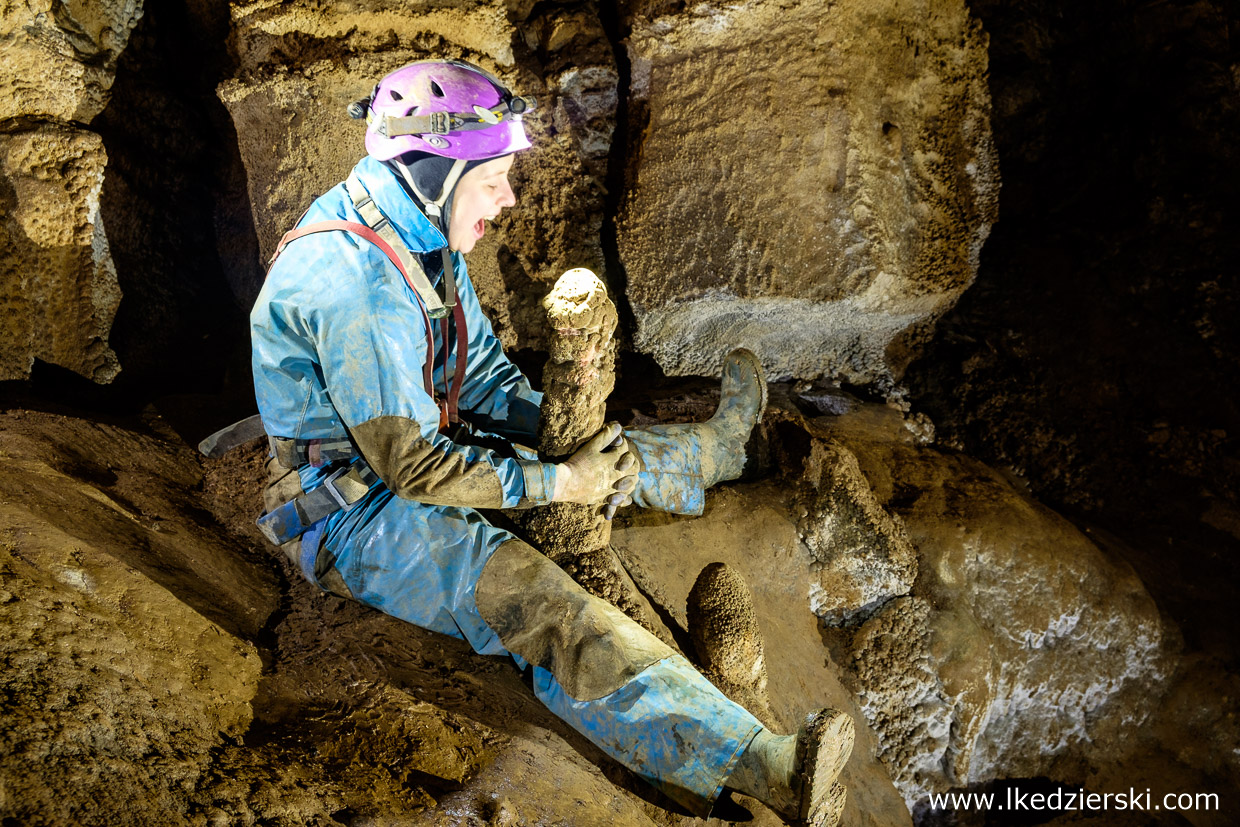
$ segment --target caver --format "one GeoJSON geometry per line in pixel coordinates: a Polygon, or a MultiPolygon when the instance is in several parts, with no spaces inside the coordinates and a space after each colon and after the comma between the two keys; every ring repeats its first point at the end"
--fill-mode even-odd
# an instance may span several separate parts
{"type": "Polygon", "coordinates": [[[547,463],[522,445],[534,444],[541,397],[504,354],[471,284],[463,258],[486,232],[486,223],[516,201],[507,177],[514,153],[531,147],[520,118],[534,105],[479,68],[460,61],[423,61],[389,74],[349,114],[367,120],[366,155],[343,182],[319,198],[282,241],[251,315],[254,377],[262,427],[273,445],[263,529],[314,583],[419,626],[466,640],[480,654],[508,655],[531,672],[535,693],[550,709],[608,754],[697,814],[706,815],[726,786],[757,797],[789,820],[825,825],[837,822],[845,793],[836,779],[852,748],[853,721],[832,709],[813,713],[796,736],[777,736],[717,690],[682,657],[609,604],[588,594],[537,550],[483,518],[478,509],[517,509],[560,501],[612,508],[627,502],[680,514],[701,514],[707,487],[740,476],[747,437],[764,410],[766,387],[757,358],[741,349],[725,357],[720,407],[707,423],[623,431],[610,424],[563,463],[547,463]]]}

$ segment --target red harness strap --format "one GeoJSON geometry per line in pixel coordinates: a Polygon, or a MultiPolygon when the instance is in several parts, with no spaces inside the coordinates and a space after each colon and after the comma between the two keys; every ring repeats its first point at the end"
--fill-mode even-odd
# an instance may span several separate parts
{"type": "Polygon", "coordinates": [[[431,323],[425,307],[408,273],[393,249],[379,234],[364,224],[342,220],[331,220],[311,224],[288,232],[282,238],[268,264],[268,269],[290,242],[304,236],[320,232],[340,230],[353,233],[371,242],[381,250],[401,273],[414,295],[425,322],[427,357],[423,369],[424,386],[428,395],[436,402],[440,409],[440,431],[459,420],[457,407],[460,390],[464,381],[468,351],[466,322],[460,301],[456,302],[453,309],[457,343],[457,361],[453,381],[449,382],[446,371],[449,352],[448,321],[446,316],[442,321],[442,331],[445,374],[445,394],[441,399],[435,394],[433,380],[434,345],[431,323]]]}

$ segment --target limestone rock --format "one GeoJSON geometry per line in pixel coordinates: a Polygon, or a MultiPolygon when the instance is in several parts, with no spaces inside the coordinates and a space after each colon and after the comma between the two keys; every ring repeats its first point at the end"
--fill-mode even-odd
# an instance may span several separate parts
{"type": "Polygon", "coordinates": [[[986,37],[961,0],[850,2],[752,0],[740,4],[700,3],[670,14],[635,14],[628,46],[631,63],[629,193],[619,218],[618,243],[638,328],[634,344],[672,374],[715,374],[726,351],[744,345],[761,355],[770,379],[828,376],[883,384],[900,375],[929,323],[953,304],[975,276],[980,249],[996,216],[998,182],[989,124],[986,37]]]}
{"type": "Polygon", "coordinates": [[[101,139],[95,133],[75,128],[47,125],[28,131],[0,136],[0,293],[3,297],[3,323],[0,327],[0,379],[20,379],[28,376],[35,358],[65,367],[97,382],[109,382],[121,369],[107,339],[121,296],[100,213],[100,199],[106,155],[101,139]]]}
{"type": "Polygon", "coordinates": [[[400,3],[365,2],[327,8],[307,0],[291,3],[238,3],[233,8],[232,40],[239,59],[236,75],[219,86],[218,94],[231,115],[247,175],[250,201],[262,259],[270,256],[278,240],[317,196],[338,183],[364,154],[364,126],[345,115],[347,104],[365,96],[383,75],[415,60],[439,57],[467,59],[487,69],[521,93],[535,96],[538,107],[524,119],[535,149],[518,155],[511,174],[519,204],[502,215],[469,256],[470,275],[498,334],[506,346],[544,346],[542,312],[538,303],[560,273],[575,266],[605,272],[600,239],[606,160],[614,127],[617,76],[614,58],[595,14],[551,9],[533,19],[517,21],[522,37],[509,19],[509,4],[495,0],[432,8],[410,0],[400,3]]]}
{"type": "Polygon", "coordinates": [[[104,464],[109,448],[142,453],[143,441],[104,426],[77,425],[99,438],[62,446],[42,440],[41,430],[66,435],[72,430],[55,427],[73,420],[29,414],[9,414],[0,427],[0,448],[6,471],[0,484],[0,716],[0,816],[13,823],[79,824],[130,823],[185,824],[186,805],[210,765],[213,751],[248,729],[262,664],[255,647],[229,630],[254,633],[266,617],[240,611],[227,627],[190,607],[183,584],[163,570],[173,561],[140,549],[178,543],[201,561],[217,552],[188,513],[166,513],[147,495],[156,477],[169,486],[184,485],[167,453],[104,464]]]}
{"type": "Polygon", "coordinates": [[[105,108],[115,74],[116,61],[142,13],[142,0],[104,0],[100,2],[49,0],[20,0],[0,6],[0,63],[6,68],[0,79],[0,121],[22,119],[87,124],[105,108]]]}
{"type": "MultiPolygon", "coordinates": [[[[928,793],[1003,777],[1043,776],[1064,755],[1105,762],[1121,756],[1122,740],[1113,737],[1118,728],[1138,727],[1151,713],[1173,665],[1164,650],[1165,631],[1154,602],[1130,568],[1107,555],[1065,519],[1016,490],[1002,475],[973,460],[919,445],[907,427],[835,427],[848,417],[813,419],[811,430],[844,444],[871,485],[877,501],[900,517],[919,556],[919,576],[909,596],[891,601],[859,628],[851,643],[852,684],[882,744],[881,753],[910,806],[928,793]]],[[[900,415],[884,407],[895,423],[900,415]]]]}
{"type": "Polygon", "coordinates": [[[687,598],[686,616],[696,658],[706,676],[726,695],[746,708],[768,728],[779,729],[770,706],[764,642],[750,591],[740,574],[726,564],[716,562],[705,567],[696,580],[687,598]]]}
{"type": "Polygon", "coordinates": [[[799,522],[801,536],[812,557],[816,576],[810,588],[811,608],[828,623],[845,622],[878,609],[886,600],[909,593],[917,574],[917,555],[899,518],[893,518],[877,501],[854,456],[836,442],[814,439],[806,465],[806,480],[809,484],[799,522]]]}

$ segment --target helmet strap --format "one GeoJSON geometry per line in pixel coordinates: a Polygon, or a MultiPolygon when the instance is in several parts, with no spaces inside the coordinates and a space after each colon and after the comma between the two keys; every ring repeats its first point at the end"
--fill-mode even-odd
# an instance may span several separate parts
{"type": "MultiPolygon", "coordinates": [[[[408,165],[402,162],[397,165],[403,177],[415,195],[420,200],[427,215],[447,241],[448,237],[448,220],[443,214],[443,209],[469,162],[464,159],[455,159],[453,164],[443,183],[437,198],[432,199],[422,192],[415,181],[408,165]]],[[[442,247],[444,291],[443,299],[445,307],[453,307],[456,302],[456,287],[449,245],[442,247]]]]}

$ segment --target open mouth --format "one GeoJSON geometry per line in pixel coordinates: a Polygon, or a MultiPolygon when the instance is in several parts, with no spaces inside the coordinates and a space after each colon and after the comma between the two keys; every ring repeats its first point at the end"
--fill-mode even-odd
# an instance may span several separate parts
{"type": "Polygon", "coordinates": [[[492,221],[498,216],[486,216],[478,220],[474,226],[475,233],[479,239],[482,238],[485,233],[485,226],[488,221],[492,221]]]}

